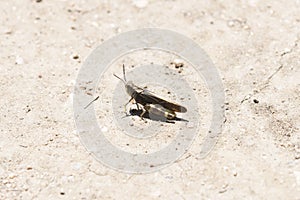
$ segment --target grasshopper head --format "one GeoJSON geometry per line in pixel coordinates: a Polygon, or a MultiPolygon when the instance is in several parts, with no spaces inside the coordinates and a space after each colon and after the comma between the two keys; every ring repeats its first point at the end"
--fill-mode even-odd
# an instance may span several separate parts
{"type": "Polygon", "coordinates": [[[126,92],[127,92],[129,96],[133,96],[131,95],[137,90],[135,89],[136,87],[133,83],[132,81],[128,81],[125,86],[126,92]]]}

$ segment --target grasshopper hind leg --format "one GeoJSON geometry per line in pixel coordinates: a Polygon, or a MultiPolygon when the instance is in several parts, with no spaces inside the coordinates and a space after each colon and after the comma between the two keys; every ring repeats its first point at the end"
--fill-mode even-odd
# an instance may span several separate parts
{"type": "Polygon", "coordinates": [[[147,111],[145,110],[144,109],[140,115],[140,117],[146,124],[147,122],[143,117],[147,111]]]}

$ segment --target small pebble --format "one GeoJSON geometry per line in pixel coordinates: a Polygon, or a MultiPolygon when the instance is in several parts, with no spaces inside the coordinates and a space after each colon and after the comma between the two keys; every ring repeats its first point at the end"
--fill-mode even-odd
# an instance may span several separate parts
{"type": "Polygon", "coordinates": [[[227,24],[229,27],[233,27],[235,23],[233,20],[229,20],[227,23],[227,24]]]}
{"type": "Polygon", "coordinates": [[[133,5],[137,7],[138,8],[145,8],[148,4],[148,0],[132,0],[133,5]]]}
{"type": "Polygon", "coordinates": [[[223,166],[223,170],[226,171],[230,170],[229,169],[229,167],[225,166],[223,166]]]}
{"type": "Polygon", "coordinates": [[[12,34],[13,32],[10,28],[9,30],[5,30],[4,33],[8,35],[12,34]]]}
{"type": "Polygon", "coordinates": [[[224,193],[228,190],[225,188],[223,189],[222,189],[218,192],[220,193],[224,193]]]}
{"type": "Polygon", "coordinates": [[[285,54],[292,52],[291,51],[291,49],[289,48],[285,48],[283,52],[285,54]]]}
{"type": "Polygon", "coordinates": [[[8,178],[11,179],[15,178],[16,176],[16,175],[12,173],[10,174],[9,174],[8,178]]]}
{"type": "Polygon", "coordinates": [[[219,193],[223,193],[227,191],[228,184],[227,183],[223,185],[221,190],[219,190],[219,193]]]}
{"type": "Polygon", "coordinates": [[[78,170],[81,168],[82,164],[80,163],[74,163],[72,167],[73,169],[78,170]]]}
{"type": "Polygon", "coordinates": [[[79,59],[79,56],[78,55],[74,55],[73,58],[73,59],[77,60],[75,59],[79,59]]]}
{"type": "Polygon", "coordinates": [[[178,68],[183,67],[184,64],[182,59],[173,59],[175,60],[171,63],[175,65],[175,68],[178,68]]]}
{"type": "Polygon", "coordinates": [[[190,128],[194,128],[194,123],[192,122],[188,122],[187,127],[190,128]]]}
{"type": "Polygon", "coordinates": [[[26,192],[29,188],[29,186],[28,185],[23,185],[22,189],[23,188],[26,192]]]}
{"type": "Polygon", "coordinates": [[[108,130],[108,128],[104,126],[104,127],[101,128],[102,133],[103,132],[107,132],[108,130]]]}
{"type": "Polygon", "coordinates": [[[191,16],[191,12],[183,12],[183,16],[186,17],[190,17],[191,16]]]}
{"type": "Polygon", "coordinates": [[[257,104],[258,102],[259,104],[259,100],[255,99],[252,101],[257,104]]]}
{"type": "Polygon", "coordinates": [[[20,65],[24,64],[24,61],[22,57],[18,56],[17,55],[15,62],[15,64],[20,65]]]}
{"type": "Polygon", "coordinates": [[[74,176],[72,175],[70,175],[66,178],[68,178],[68,181],[74,181],[74,176]]]}
{"type": "Polygon", "coordinates": [[[235,176],[236,177],[238,173],[237,172],[236,170],[233,170],[233,176],[235,176]]]}
{"type": "Polygon", "coordinates": [[[294,171],[294,175],[298,186],[299,184],[300,186],[300,171],[294,171]]]}

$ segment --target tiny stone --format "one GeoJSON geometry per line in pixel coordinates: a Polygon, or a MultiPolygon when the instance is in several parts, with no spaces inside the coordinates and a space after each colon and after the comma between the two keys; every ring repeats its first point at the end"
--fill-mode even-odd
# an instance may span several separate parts
{"type": "Polygon", "coordinates": [[[296,180],[297,185],[300,185],[300,171],[294,171],[294,175],[296,180]]]}
{"type": "Polygon", "coordinates": [[[9,174],[8,178],[11,179],[15,178],[17,176],[14,174],[9,174]]]}
{"type": "Polygon", "coordinates": [[[223,185],[221,190],[219,190],[219,193],[223,193],[227,191],[228,184],[225,184],[223,185]]]}
{"type": "Polygon", "coordinates": [[[122,31],[123,30],[119,27],[118,27],[115,29],[116,33],[121,33],[122,31]]]}
{"type": "Polygon", "coordinates": [[[222,189],[218,192],[220,193],[224,193],[228,190],[226,188],[224,189],[222,189]]]}
{"type": "Polygon", "coordinates": [[[233,172],[233,176],[235,176],[236,178],[237,174],[237,171],[234,170],[233,172]]]}
{"type": "Polygon", "coordinates": [[[189,12],[183,12],[183,16],[186,17],[192,16],[191,15],[191,13],[189,12]]]}
{"type": "Polygon", "coordinates": [[[107,132],[108,130],[108,128],[104,126],[104,127],[101,128],[102,133],[103,132],[107,132]]]}
{"type": "Polygon", "coordinates": [[[8,35],[9,35],[13,33],[13,31],[11,30],[7,30],[3,32],[8,35]]]}
{"type": "Polygon", "coordinates": [[[28,185],[23,185],[22,189],[23,188],[26,192],[29,188],[28,185]]]}
{"type": "Polygon", "coordinates": [[[194,123],[192,122],[188,122],[187,127],[189,128],[193,128],[194,127],[194,123]]]}
{"type": "Polygon", "coordinates": [[[67,177],[68,181],[74,181],[74,176],[71,175],[67,177]]]}
{"type": "Polygon", "coordinates": [[[229,20],[227,23],[227,24],[229,27],[233,27],[234,25],[234,21],[233,20],[229,20]]]}
{"type": "Polygon", "coordinates": [[[20,65],[24,64],[24,61],[22,57],[18,56],[17,55],[15,62],[15,64],[20,65]]]}
{"type": "Polygon", "coordinates": [[[291,51],[291,49],[289,48],[285,48],[284,51],[284,53],[290,53],[291,51]]]}
{"type": "Polygon", "coordinates": [[[82,164],[80,163],[74,163],[72,167],[73,169],[78,170],[81,168],[82,164]]]}
{"type": "Polygon", "coordinates": [[[229,169],[229,167],[225,166],[223,166],[223,170],[226,171],[230,170],[229,169]]]}
{"type": "Polygon", "coordinates": [[[258,103],[260,102],[256,99],[254,99],[253,102],[257,104],[258,103]]]}
{"type": "Polygon", "coordinates": [[[6,186],[7,187],[11,187],[13,185],[11,183],[7,183],[6,186]]]}
{"type": "Polygon", "coordinates": [[[132,0],[133,5],[137,7],[138,8],[145,8],[148,4],[148,0],[132,0]]]}
{"type": "Polygon", "coordinates": [[[184,63],[183,65],[183,60],[179,59],[174,59],[174,61],[172,62],[175,66],[175,68],[178,68],[183,67],[184,63]]]}

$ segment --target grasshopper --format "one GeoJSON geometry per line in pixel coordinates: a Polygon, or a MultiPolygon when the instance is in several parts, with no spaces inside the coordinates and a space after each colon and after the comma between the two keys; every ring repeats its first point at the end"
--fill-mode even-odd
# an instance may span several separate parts
{"type": "Polygon", "coordinates": [[[179,112],[184,113],[188,110],[185,107],[168,101],[158,97],[152,93],[137,86],[131,81],[127,81],[126,79],[125,70],[125,66],[123,63],[123,79],[114,74],[113,75],[119,79],[124,83],[127,94],[131,97],[129,101],[124,105],[124,108],[127,115],[126,108],[126,106],[134,99],[138,109],[139,109],[139,104],[143,106],[144,110],[141,114],[140,117],[143,119],[144,114],[147,112],[150,114],[162,117],[164,117],[167,119],[173,119],[177,118],[175,112],[179,112]]]}

